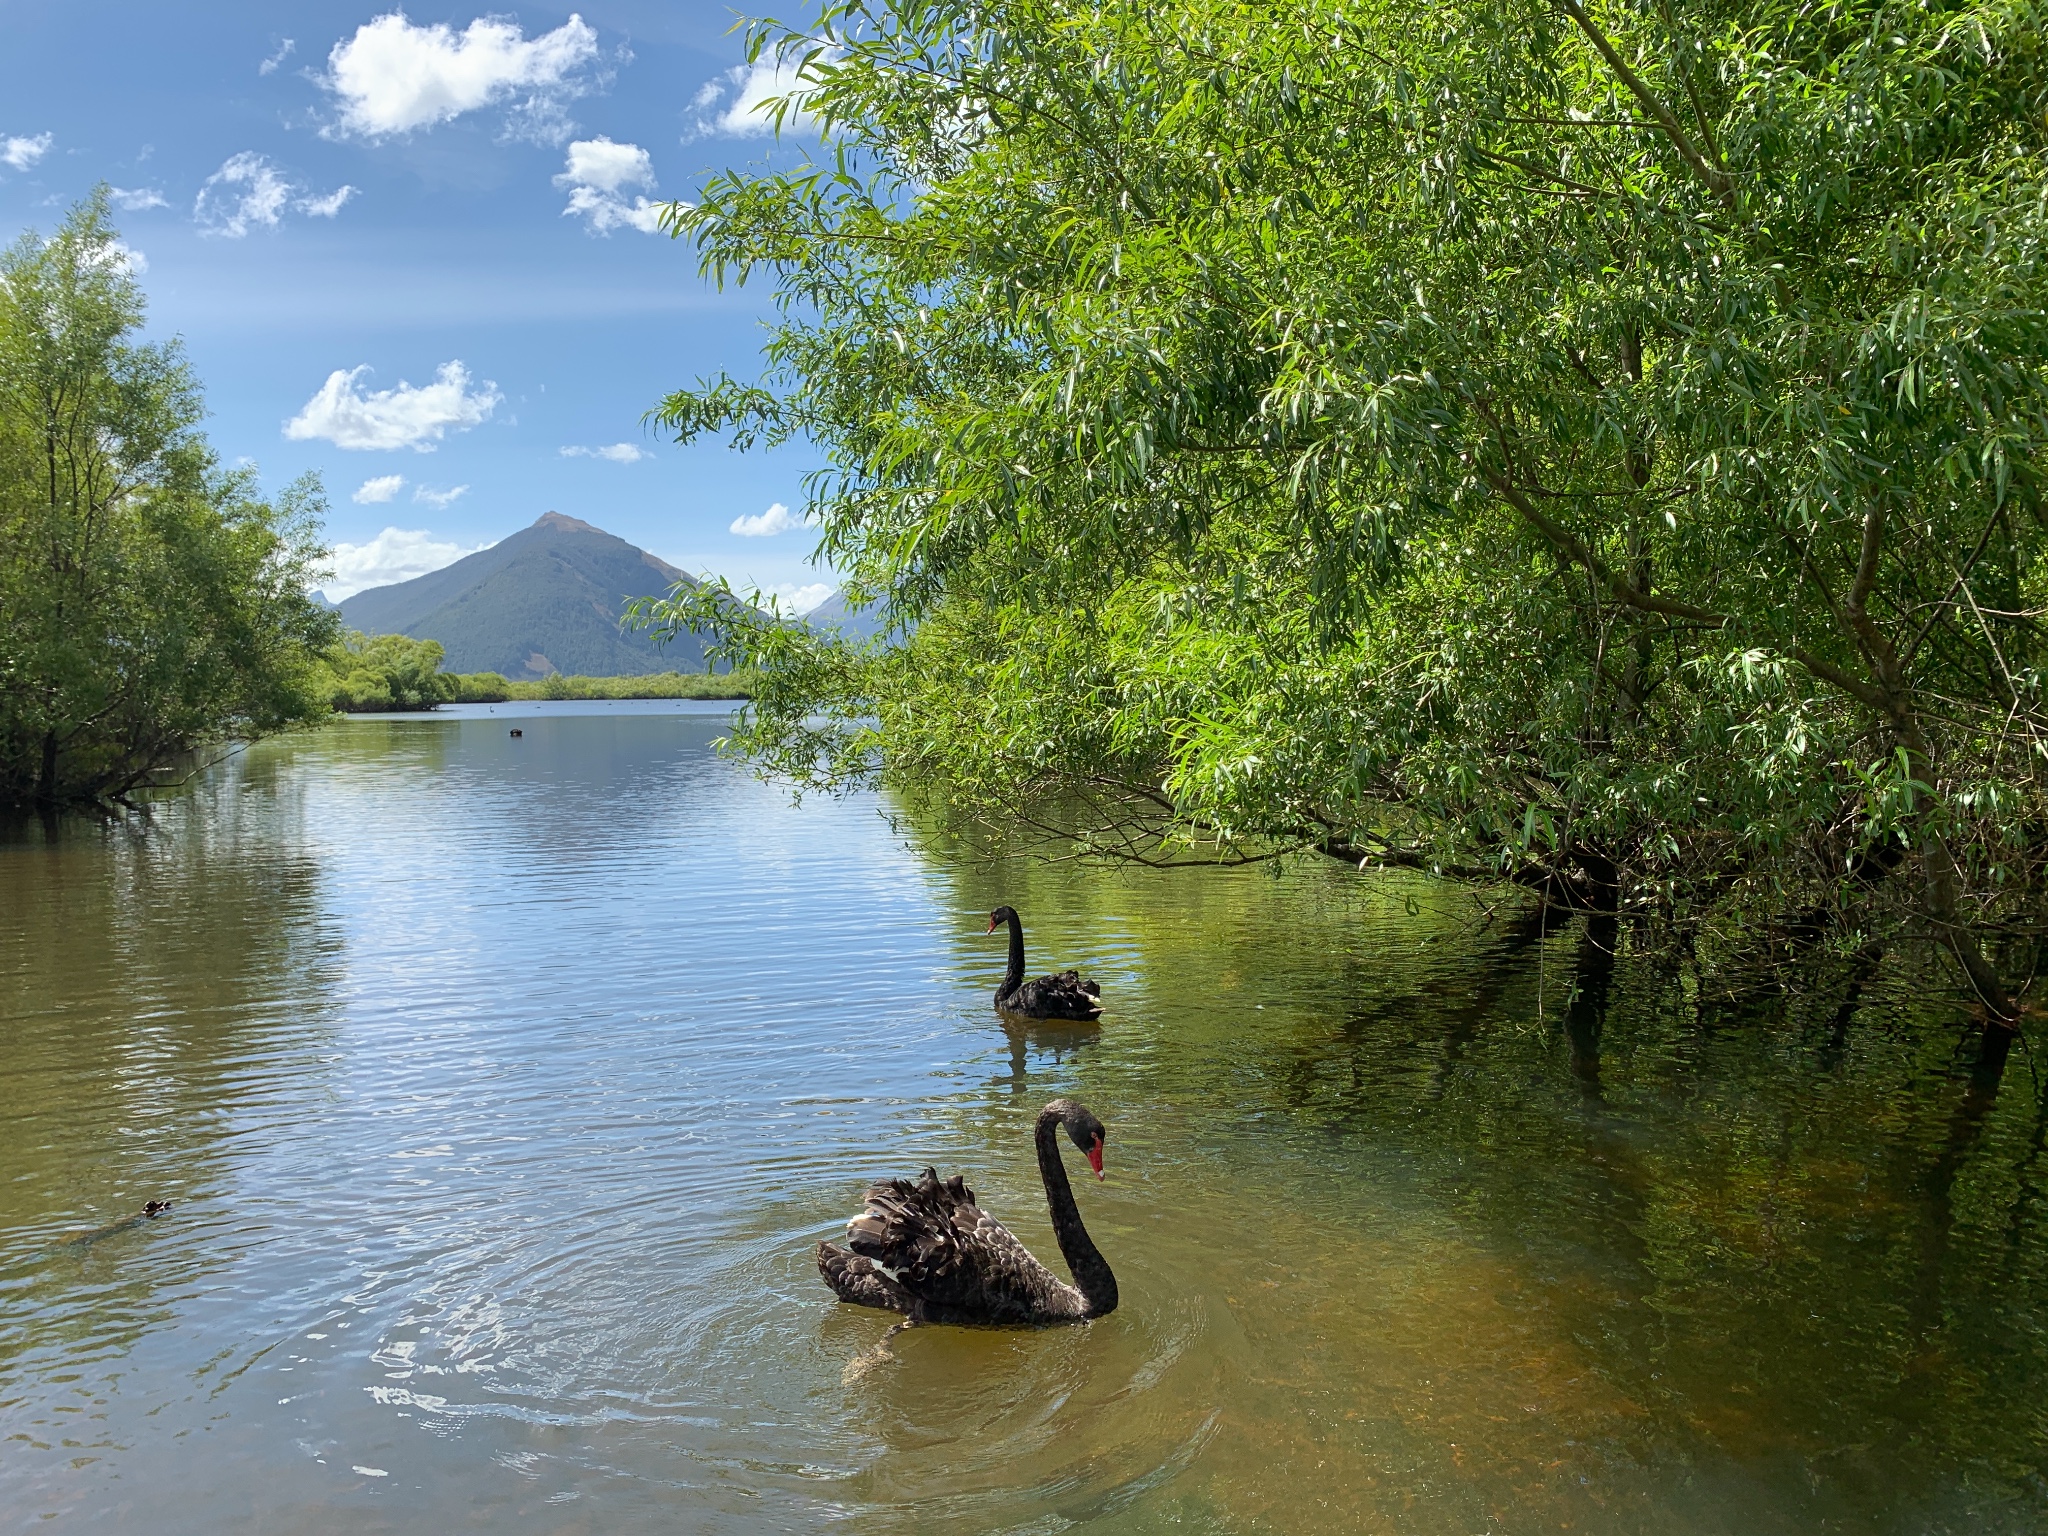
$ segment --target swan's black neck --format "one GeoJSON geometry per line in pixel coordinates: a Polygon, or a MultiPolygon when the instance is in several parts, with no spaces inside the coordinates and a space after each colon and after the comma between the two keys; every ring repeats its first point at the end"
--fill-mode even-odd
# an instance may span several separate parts
{"type": "MultiPolygon", "coordinates": [[[[1036,1148],[1056,1240],[1091,1316],[1101,1316],[1116,1309],[1119,1298],[1114,1275],[1087,1233],[1074,1198],[1057,1141],[1062,1122],[1059,1110],[1050,1106],[1037,1117],[1036,1148]]],[[[1013,938],[1013,956],[1018,956],[1022,941],[1013,938]]],[[[1013,967],[1021,968],[1021,958],[1013,959],[1013,967]]]]}
{"type": "Polygon", "coordinates": [[[1024,973],[1024,944],[1020,918],[1013,909],[1008,916],[1009,950],[1008,964],[1004,980],[996,994],[998,1002],[1015,992],[1022,984],[1024,973]]]}

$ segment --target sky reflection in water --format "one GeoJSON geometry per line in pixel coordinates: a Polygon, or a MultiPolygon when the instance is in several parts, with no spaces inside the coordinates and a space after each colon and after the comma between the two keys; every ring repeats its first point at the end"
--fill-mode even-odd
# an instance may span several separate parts
{"type": "Polygon", "coordinates": [[[2025,1069],[1979,1114],[1952,1071],[1955,1020],[1890,976],[1846,1015],[1838,991],[1718,1013],[1636,965],[1604,966],[1575,928],[1544,937],[1427,882],[1316,869],[1158,875],[964,861],[894,834],[871,800],[790,802],[710,753],[716,708],[527,709],[516,741],[502,719],[358,720],[243,754],[141,826],[20,831],[0,847],[0,1442],[5,1523],[164,1531],[422,1529],[913,1530],[1687,1532],[2038,1530],[2048,1519],[2048,1246],[2042,1238],[2043,1123],[2025,1069]],[[888,1320],[834,1304],[809,1265],[874,1175],[957,1167],[1034,1248],[1053,1252],[1028,1142],[1036,1106],[1060,1092],[1082,1094],[1110,1125],[1110,1180],[1080,1195],[1125,1296],[1113,1318],[1049,1333],[922,1330],[898,1343],[899,1364],[841,1383],[888,1320]],[[1035,966],[1092,970],[1111,1004],[1102,1026],[1006,1032],[987,1007],[1004,958],[983,919],[1001,901],[1024,911],[1035,966]],[[173,1214],[79,1242],[158,1196],[173,1214]]]}

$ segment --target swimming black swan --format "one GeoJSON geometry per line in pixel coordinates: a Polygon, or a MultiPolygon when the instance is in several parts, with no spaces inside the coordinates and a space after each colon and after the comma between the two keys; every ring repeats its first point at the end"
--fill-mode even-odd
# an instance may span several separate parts
{"type": "Polygon", "coordinates": [[[988,932],[993,933],[999,923],[1007,922],[1009,933],[1009,958],[1005,978],[995,994],[994,1007],[1001,1013],[1030,1018],[1092,1021],[1100,1018],[1100,986],[1093,980],[1084,980],[1073,970],[1024,982],[1024,947],[1020,918],[1014,909],[1004,905],[990,915],[988,932]]]}
{"type": "Polygon", "coordinates": [[[844,1301],[905,1314],[904,1328],[921,1322],[1021,1326],[1083,1321],[1112,1312],[1119,1302],[1115,1277],[1084,1229],[1056,1141],[1061,1125],[1101,1178],[1105,1131],[1100,1121],[1079,1102],[1059,1098],[1042,1108],[1035,1126],[1036,1149],[1056,1239],[1076,1283],[1064,1283],[1028,1252],[1003,1225],[979,1209],[973,1193],[958,1175],[942,1183],[929,1167],[918,1182],[892,1180],[869,1189],[864,1210],[848,1222],[848,1250],[820,1242],[815,1259],[823,1279],[844,1301]]]}

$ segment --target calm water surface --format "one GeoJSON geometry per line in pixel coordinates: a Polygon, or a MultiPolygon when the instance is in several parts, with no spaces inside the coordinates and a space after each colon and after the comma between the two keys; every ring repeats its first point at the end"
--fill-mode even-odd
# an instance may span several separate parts
{"type": "Polygon", "coordinates": [[[1135,874],[955,857],[892,828],[874,800],[790,802],[711,753],[722,706],[560,706],[349,722],[242,754],[142,823],[8,833],[0,854],[0,1527],[121,1531],[866,1532],[1903,1532],[2048,1530],[2048,1280],[2042,1114],[2024,1063],[1992,1106],[1971,1099],[1954,1068],[1959,1020],[1906,976],[1885,976],[1850,1008],[1830,992],[1722,1009],[1565,929],[1546,937],[1430,883],[1323,869],[1135,874]],[[1091,1326],[1035,1333],[923,1329],[898,1341],[898,1363],[842,1379],[888,1319],[834,1303],[810,1265],[872,1176],[956,1167],[1032,1245],[1053,1252],[1028,1140],[1039,1104],[1078,1093],[1110,1124],[1110,1182],[1080,1191],[1086,1218],[1121,1280],[1123,1309],[1091,1326]],[[1000,900],[1024,910],[1035,959],[1092,969],[1113,1005],[1100,1026],[1009,1034],[987,1008],[1003,954],[981,928],[1000,900]],[[147,1198],[177,1202],[160,1221],[118,1225],[147,1198]]]}

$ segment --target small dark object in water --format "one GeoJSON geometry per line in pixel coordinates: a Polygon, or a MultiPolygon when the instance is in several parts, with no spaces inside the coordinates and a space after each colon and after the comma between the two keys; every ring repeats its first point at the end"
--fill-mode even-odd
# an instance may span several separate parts
{"type": "Polygon", "coordinates": [[[75,1235],[63,1243],[62,1247],[76,1251],[83,1251],[106,1238],[133,1228],[168,1212],[172,1206],[171,1200],[154,1200],[147,1201],[142,1209],[134,1214],[91,1231],[75,1235]]]}
{"type": "Polygon", "coordinates": [[[510,737],[515,738],[519,738],[523,736],[523,730],[516,728],[512,728],[509,732],[510,737]]]}

